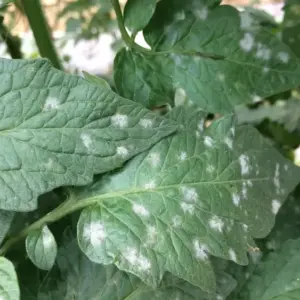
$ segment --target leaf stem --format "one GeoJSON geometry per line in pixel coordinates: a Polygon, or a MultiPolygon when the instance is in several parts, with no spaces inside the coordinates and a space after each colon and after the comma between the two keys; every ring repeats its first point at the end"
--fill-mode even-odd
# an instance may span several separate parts
{"type": "Polygon", "coordinates": [[[49,59],[52,63],[55,68],[62,70],[63,68],[59,58],[56,52],[52,39],[49,27],[41,5],[40,0],[21,0],[25,15],[27,16],[29,23],[34,35],[36,43],[38,47],[41,56],[49,59]]]}

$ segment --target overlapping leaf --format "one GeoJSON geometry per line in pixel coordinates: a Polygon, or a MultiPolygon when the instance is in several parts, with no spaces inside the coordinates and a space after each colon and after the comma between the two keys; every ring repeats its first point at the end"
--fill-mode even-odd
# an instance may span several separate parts
{"type": "Polygon", "coordinates": [[[0,246],[9,229],[13,219],[14,215],[15,215],[14,212],[12,212],[8,211],[0,210],[0,246]]]}
{"type": "Polygon", "coordinates": [[[292,300],[300,298],[300,267],[299,269],[300,261],[300,239],[287,241],[279,251],[269,254],[265,261],[259,264],[252,275],[244,286],[235,300],[243,299],[244,300],[254,300],[258,299],[263,300],[292,300]]]}
{"type": "MultiPolygon", "coordinates": [[[[155,290],[147,286],[134,276],[118,270],[115,266],[105,266],[93,263],[81,252],[77,245],[76,241],[73,241],[63,245],[58,254],[58,268],[52,270],[39,289],[37,300],[63,299],[75,299],[79,300],[92,299],[100,299],[121,300],[125,299],[136,300],[159,300],[172,299],[195,300],[215,299],[190,284],[169,275],[164,278],[163,284],[155,290]]],[[[235,286],[234,280],[227,273],[221,272],[218,275],[218,295],[225,298],[235,286]]]]}
{"type": "Polygon", "coordinates": [[[236,104],[255,102],[263,98],[300,85],[300,64],[297,58],[286,45],[281,43],[276,37],[258,26],[252,26],[252,20],[249,16],[244,14],[240,16],[237,10],[229,6],[219,6],[215,8],[216,1],[195,1],[163,0],[158,3],[156,11],[151,21],[144,31],[145,38],[153,51],[149,53],[137,53],[133,51],[124,49],[119,52],[115,61],[115,80],[117,88],[120,94],[138,101],[142,100],[146,105],[150,107],[164,103],[172,103],[174,98],[174,91],[178,88],[184,89],[191,100],[202,108],[211,112],[217,112],[226,113],[231,111],[236,104]]]}
{"type": "Polygon", "coordinates": [[[118,96],[108,89],[94,85],[76,76],[71,76],[56,70],[45,60],[22,61],[24,60],[13,61],[1,59],[0,64],[0,175],[0,209],[25,211],[35,209],[37,196],[59,186],[68,185],[83,185],[91,182],[93,174],[106,172],[121,166],[125,161],[154,144],[162,138],[174,131],[175,127],[170,122],[148,111],[141,106],[118,96]]]}
{"type": "Polygon", "coordinates": [[[181,132],[168,138],[163,139],[148,151],[138,156],[117,173],[105,177],[83,191],[77,190],[77,200],[91,206],[82,212],[78,225],[78,238],[81,249],[92,261],[104,264],[115,263],[120,269],[133,273],[149,284],[157,285],[166,271],[195,285],[206,291],[213,291],[215,287],[215,278],[208,254],[243,264],[247,263],[247,250],[254,245],[252,238],[266,237],[274,223],[275,215],[288,194],[298,182],[299,170],[274,149],[251,127],[241,126],[236,127],[232,116],[214,122],[208,129],[204,129],[204,113],[192,107],[186,111],[184,107],[173,110],[170,117],[183,126],[181,132]]]}
{"type": "Polygon", "coordinates": [[[10,261],[3,257],[0,257],[0,299],[7,300],[19,300],[20,298],[20,294],[17,277],[13,264],[10,261]]]}

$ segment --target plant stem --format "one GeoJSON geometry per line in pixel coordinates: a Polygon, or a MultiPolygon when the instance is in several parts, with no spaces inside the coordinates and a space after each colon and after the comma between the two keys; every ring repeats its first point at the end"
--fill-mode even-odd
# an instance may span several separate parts
{"type": "Polygon", "coordinates": [[[21,45],[20,39],[16,36],[13,36],[9,31],[5,25],[3,23],[3,17],[0,16],[0,35],[7,46],[7,49],[12,59],[20,59],[22,58],[21,45]]]}
{"type": "Polygon", "coordinates": [[[38,47],[41,56],[49,59],[52,63],[55,68],[59,69],[63,69],[59,58],[56,52],[52,39],[48,23],[47,22],[41,5],[40,0],[21,0],[22,5],[25,13],[28,19],[29,23],[34,35],[36,43],[38,47]]]}

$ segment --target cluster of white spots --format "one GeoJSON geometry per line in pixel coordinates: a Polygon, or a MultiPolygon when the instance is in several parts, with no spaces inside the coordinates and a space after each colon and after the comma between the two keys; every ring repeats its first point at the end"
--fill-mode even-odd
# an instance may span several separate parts
{"type": "Polygon", "coordinates": [[[222,219],[217,216],[214,216],[209,220],[209,224],[210,228],[220,232],[223,232],[224,223],[222,219]]]}
{"type": "Polygon", "coordinates": [[[123,146],[118,146],[117,149],[117,154],[122,157],[124,158],[128,156],[129,152],[127,148],[123,146]]]}
{"type": "Polygon", "coordinates": [[[150,153],[150,154],[147,158],[147,159],[150,163],[152,167],[157,167],[160,163],[160,154],[156,152],[152,152],[154,153],[150,153]]]}
{"type": "Polygon", "coordinates": [[[182,217],[178,215],[177,215],[173,217],[172,220],[172,226],[176,228],[181,226],[182,224],[182,217]]]}
{"type": "Polygon", "coordinates": [[[253,19],[247,11],[240,13],[240,26],[242,30],[248,29],[252,26],[253,22],[253,19]]]}
{"type": "Polygon", "coordinates": [[[150,213],[149,212],[143,205],[134,203],[133,206],[133,211],[137,214],[141,216],[145,216],[145,217],[149,216],[150,213]]]}
{"type": "Polygon", "coordinates": [[[179,156],[179,158],[182,162],[183,161],[187,159],[187,153],[185,152],[181,152],[179,156]]]}
{"type": "Polygon", "coordinates": [[[278,59],[283,63],[288,63],[290,58],[288,53],[286,52],[279,52],[277,55],[278,59]]]}
{"type": "Polygon", "coordinates": [[[59,109],[60,105],[60,103],[57,98],[53,97],[48,97],[45,102],[43,109],[45,111],[55,110],[59,109]]]}
{"type": "Polygon", "coordinates": [[[243,39],[241,39],[239,43],[241,48],[243,48],[241,49],[247,52],[251,51],[254,45],[254,39],[253,35],[249,33],[245,33],[243,39]]]}
{"type": "Polygon", "coordinates": [[[140,271],[146,271],[150,270],[151,266],[151,264],[149,260],[144,256],[138,253],[137,249],[130,247],[128,247],[125,252],[124,255],[125,259],[134,267],[138,269],[140,271]]]}
{"type": "Polygon", "coordinates": [[[265,66],[264,68],[263,66],[263,73],[268,73],[270,70],[270,68],[265,66]]]}
{"type": "Polygon", "coordinates": [[[118,114],[118,113],[112,116],[111,117],[111,121],[113,126],[121,128],[124,128],[128,126],[128,116],[123,114],[118,114]]]}
{"type": "Polygon", "coordinates": [[[251,180],[248,180],[246,181],[248,186],[251,187],[253,186],[253,182],[252,184],[251,180]]]}
{"type": "Polygon", "coordinates": [[[229,249],[228,253],[231,260],[235,262],[237,262],[237,256],[234,250],[233,249],[229,249]]]}
{"type": "Polygon", "coordinates": [[[150,119],[149,119],[143,118],[145,119],[141,119],[139,122],[140,125],[145,128],[151,128],[153,125],[153,121],[150,119]]]}
{"type": "Polygon", "coordinates": [[[194,250],[196,258],[202,260],[207,260],[208,258],[208,253],[207,255],[208,249],[207,245],[203,244],[199,244],[201,243],[197,240],[194,240],[193,243],[194,250]]]}
{"type": "Polygon", "coordinates": [[[198,194],[195,188],[183,187],[181,187],[181,192],[183,193],[183,197],[186,202],[193,202],[197,201],[198,197],[198,194]]]}
{"type": "Polygon", "coordinates": [[[195,13],[198,18],[202,20],[206,20],[208,15],[208,9],[205,7],[202,8],[197,10],[195,10],[195,13]]]}
{"type": "Polygon", "coordinates": [[[198,123],[198,125],[197,126],[199,131],[201,132],[205,131],[204,130],[205,121],[203,117],[198,123]]]}
{"type": "Polygon", "coordinates": [[[185,14],[184,10],[180,11],[175,14],[175,19],[178,20],[184,20],[185,18],[185,14]]]}
{"type": "Polygon", "coordinates": [[[208,165],[206,169],[208,173],[213,173],[215,171],[215,167],[212,165],[208,165]]]}
{"type": "Polygon", "coordinates": [[[240,202],[240,197],[237,193],[233,193],[232,196],[232,201],[235,206],[238,206],[240,202]]]}
{"type": "Polygon", "coordinates": [[[195,208],[193,204],[190,204],[188,203],[183,202],[180,204],[182,211],[183,209],[184,213],[194,214],[194,212],[195,208]]]}
{"type": "Polygon", "coordinates": [[[224,143],[229,147],[227,148],[233,149],[233,140],[231,138],[227,137],[224,139],[224,143]]]}
{"type": "Polygon", "coordinates": [[[277,214],[281,206],[281,203],[277,200],[272,200],[272,212],[275,216],[277,214]]]}
{"type": "Polygon", "coordinates": [[[84,224],[83,233],[83,237],[86,239],[90,240],[90,241],[93,246],[98,246],[102,244],[105,239],[107,235],[105,231],[104,225],[100,222],[98,221],[93,222],[84,224]]]}
{"type": "Polygon", "coordinates": [[[155,227],[156,226],[147,226],[147,238],[148,236],[147,243],[148,243],[152,244],[156,242],[157,237],[158,233],[155,227]]]}
{"type": "Polygon", "coordinates": [[[208,136],[205,136],[204,138],[204,142],[205,146],[209,147],[213,147],[214,142],[212,138],[208,136]]]}
{"type": "Polygon", "coordinates": [[[218,71],[217,76],[218,80],[221,82],[223,82],[225,79],[225,75],[223,73],[219,72],[218,71]]]}
{"type": "Polygon", "coordinates": [[[80,137],[84,146],[88,149],[90,149],[93,142],[89,134],[83,133],[80,136],[80,137]]]}
{"type": "Polygon", "coordinates": [[[259,44],[258,42],[257,47],[256,57],[261,59],[264,60],[269,60],[271,57],[271,49],[268,48],[264,45],[260,43],[259,44]]]}
{"type": "Polygon", "coordinates": [[[154,180],[151,180],[151,181],[145,184],[144,187],[146,189],[154,189],[156,186],[156,184],[154,180]]]}
{"type": "Polygon", "coordinates": [[[275,188],[276,186],[277,193],[279,193],[280,187],[280,177],[279,179],[280,174],[279,171],[280,167],[279,163],[276,163],[275,173],[274,176],[273,181],[275,188]]]}
{"type": "Polygon", "coordinates": [[[244,175],[245,175],[249,174],[250,168],[249,157],[246,155],[242,154],[239,158],[239,162],[241,170],[241,174],[244,175]]]}
{"type": "Polygon", "coordinates": [[[255,94],[251,96],[252,100],[253,103],[257,103],[261,101],[263,99],[261,97],[255,94]]]}
{"type": "Polygon", "coordinates": [[[248,198],[247,197],[248,190],[247,189],[247,182],[244,181],[242,184],[242,194],[244,199],[248,198]]]}

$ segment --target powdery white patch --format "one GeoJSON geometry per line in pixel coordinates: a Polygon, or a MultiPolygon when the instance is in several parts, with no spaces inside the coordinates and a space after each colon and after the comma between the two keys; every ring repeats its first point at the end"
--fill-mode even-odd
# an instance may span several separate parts
{"type": "Polygon", "coordinates": [[[183,187],[181,187],[181,191],[183,194],[184,200],[187,202],[193,202],[197,201],[198,197],[198,194],[195,188],[183,187]]]}
{"type": "Polygon", "coordinates": [[[240,197],[237,193],[233,193],[232,196],[232,201],[235,206],[238,206],[240,202],[240,197]]]}
{"type": "Polygon", "coordinates": [[[253,183],[249,180],[246,181],[248,186],[251,187],[253,186],[253,183]]]}
{"type": "Polygon", "coordinates": [[[154,180],[151,180],[151,181],[145,184],[144,187],[146,189],[154,189],[156,186],[156,184],[154,180]]]}
{"type": "Polygon", "coordinates": [[[247,11],[240,13],[240,28],[243,30],[248,29],[252,26],[253,22],[253,19],[247,11]]]}
{"type": "Polygon", "coordinates": [[[253,35],[249,33],[245,33],[243,39],[240,40],[239,44],[242,49],[243,50],[247,52],[251,51],[254,45],[254,39],[253,35]]]}
{"type": "Polygon", "coordinates": [[[91,244],[94,246],[98,246],[102,244],[105,239],[107,235],[105,231],[104,225],[100,222],[99,221],[95,221],[93,222],[84,224],[83,233],[83,237],[86,239],[90,240],[91,244]]]}
{"type": "Polygon", "coordinates": [[[253,103],[257,103],[261,101],[263,99],[261,97],[255,94],[251,96],[252,100],[253,103]]]}
{"type": "Polygon", "coordinates": [[[118,148],[117,146],[117,154],[122,157],[124,158],[128,156],[129,152],[127,148],[123,146],[119,146],[118,148]]]}
{"type": "Polygon", "coordinates": [[[208,165],[206,169],[208,173],[213,173],[215,171],[215,167],[212,165],[208,165]]]}
{"type": "Polygon", "coordinates": [[[149,211],[142,205],[134,203],[133,206],[133,211],[137,214],[141,216],[145,216],[146,217],[150,215],[149,211]]]}
{"type": "Polygon", "coordinates": [[[198,123],[198,125],[197,126],[199,131],[202,132],[204,131],[205,120],[203,119],[201,119],[198,123]]]}
{"type": "Polygon", "coordinates": [[[178,12],[175,14],[175,19],[178,20],[184,20],[186,18],[185,13],[183,10],[178,12]]]}
{"type": "Polygon", "coordinates": [[[217,295],[216,298],[218,300],[224,300],[224,297],[220,295],[217,295]]]}
{"type": "Polygon", "coordinates": [[[156,226],[147,226],[147,238],[148,236],[147,243],[148,243],[152,244],[156,242],[156,240],[158,233],[155,227],[156,226]]]}
{"type": "Polygon", "coordinates": [[[150,153],[150,154],[147,158],[147,159],[150,163],[152,167],[157,167],[160,163],[160,154],[156,152],[152,153],[150,153]]]}
{"type": "Polygon", "coordinates": [[[44,111],[48,111],[55,110],[59,109],[60,105],[60,103],[58,99],[54,97],[48,97],[45,102],[43,109],[44,111]]]}
{"type": "Polygon", "coordinates": [[[128,116],[123,114],[118,114],[118,113],[112,116],[111,117],[111,122],[113,126],[121,128],[124,128],[128,126],[128,116]]]}
{"type": "Polygon", "coordinates": [[[229,249],[228,253],[231,260],[235,262],[237,262],[237,256],[234,250],[233,249],[229,249]]]}
{"type": "Polygon", "coordinates": [[[145,119],[141,119],[139,122],[140,125],[145,128],[151,128],[153,125],[153,121],[150,119],[149,119],[143,118],[145,119]]]}
{"type": "Polygon", "coordinates": [[[193,246],[196,258],[202,260],[207,260],[208,258],[208,253],[207,255],[208,249],[207,245],[203,244],[201,244],[198,240],[194,240],[193,242],[193,246]]]}
{"type": "Polygon", "coordinates": [[[223,82],[225,79],[225,75],[222,73],[218,72],[217,75],[218,80],[221,82],[223,82]]]}
{"type": "Polygon", "coordinates": [[[197,10],[195,10],[195,14],[198,18],[202,20],[206,20],[208,15],[208,9],[205,7],[202,8],[197,10]]]}
{"type": "Polygon", "coordinates": [[[256,57],[263,60],[269,60],[271,57],[271,49],[268,48],[264,45],[260,43],[259,44],[258,42],[257,47],[256,57]]]}
{"type": "Polygon", "coordinates": [[[187,159],[187,153],[185,152],[181,152],[179,156],[179,159],[183,161],[187,159]]]}
{"type": "Polygon", "coordinates": [[[247,188],[247,182],[244,181],[242,184],[242,192],[243,198],[245,198],[246,200],[248,191],[247,188]]]}
{"type": "Polygon", "coordinates": [[[193,204],[190,204],[188,203],[183,202],[180,204],[182,211],[183,209],[184,213],[194,214],[194,212],[195,208],[193,204]]]}
{"type": "Polygon", "coordinates": [[[288,63],[290,58],[288,53],[286,52],[280,52],[277,54],[277,58],[283,63],[288,63]]]}
{"type": "Polygon", "coordinates": [[[246,232],[248,232],[248,225],[244,224],[241,226],[243,226],[243,230],[246,232]]]}
{"type": "Polygon", "coordinates": [[[272,212],[275,216],[277,214],[281,206],[281,203],[277,200],[272,200],[272,212]]]}
{"type": "Polygon", "coordinates": [[[172,226],[176,228],[181,226],[182,224],[182,217],[178,215],[177,215],[173,217],[172,220],[172,226]]]}
{"type": "Polygon", "coordinates": [[[277,192],[277,195],[280,191],[280,179],[279,177],[280,175],[279,170],[280,172],[280,167],[279,163],[276,163],[275,172],[273,180],[273,182],[277,192]]]}
{"type": "Polygon", "coordinates": [[[210,228],[220,232],[223,232],[224,223],[222,219],[217,216],[214,216],[209,220],[209,224],[210,228]]]}
{"type": "Polygon", "coordinates": [[[88,149],[90,149],[93,142],[90,135],[85,133],[82,133],[80,136],[81,139],[84,146],[88,149]]]}
{"type": "Polygon", "coordinates": [[[229,147],[227,148],[233,149],[233,140],[231,138],[227,137],[224,139],[224,143],[229,147]]]}
{"type": "Polygon", "coordinates": [[[147,271],[151,268],[151,264],[149,260],[144,256],[138,253],[137,249],[132,247],[128,247],[125,252],[124,255],[125,259],[134,267],[141,271],[147,271]]]}
{"type": "Polygon", "coordinates": [[[53,167],[54,162],[53,159],[49,158],[45,164],[46,169],[51,170],[53,167]]]}
{"type": "Polygon", "coordinates": [[[239,158],[239,162],[241,170],[241,174],[244,175],[245,175],[249,174],[250,170],[250,168],[249,157],[247,155],[241,154],[239,158]]]}
{"type": "Polygon", "coordinates": [[[213,147],[214,142],[212,138],[208,136],[205,136],[204,139],[204,144],[208,147],[213,147]]]}

